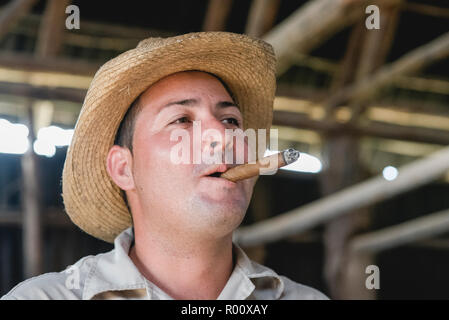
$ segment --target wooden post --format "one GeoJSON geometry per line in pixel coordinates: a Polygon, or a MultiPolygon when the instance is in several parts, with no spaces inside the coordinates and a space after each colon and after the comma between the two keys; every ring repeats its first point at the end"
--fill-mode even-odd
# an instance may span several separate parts
{"type": "Polygon", "coordinates": [[[65,16],[66,18],[65,8],[70,4],[71,0],[47,0],[47,4],[44,15],[41,21],[36,49],[36,53],[38,56],[49,57],[56,56],[60,51],[62,47],[62,44],[65,27],[65,16]]]}
{"type": "MultiPolygon", "coordinates": [[[[383,65],[390,49],[394,38],[398,21],[399,9],[399,5],[392,6],[384,6],[380,9],[382,13],[380,17],[380,29],[374,29],[365,32],[366,36],[363,43],[363,47],[354,82],[359,83],[372,74],[383,65]]],[[[362,113],[368,106],[366,101],[356,101],[349,106],[352,110],[352,116],[350,121],[354,123],[358,120],[362,113]]]]}
{"type": "Polygon", "coordinates": [[[34,131],[32,123],[33,119],[32,107],[30,105],[28,114],[29,132],[29,136],[30,146],[27,152],[23,155],[21,163],[22,165],[23,187],[22,192],[22,204],[24,213],[23,220],[23,252],[24,276],[28,278],[42,273],[42,234],[40,208],[41,208],[38,177],[38,173],[36,169],[36,155],[33,151],[34,131]]]}
{"type": "Polygon", "coordinates": [[[255,37],[259,37],[266,33],[273,26],[276,16],[280,2],[279,0],[253,0],[249,13],[245,33],[251,36],[255,37]]]}
{"type": "Polygon", "coordinates": [[[232,4],[232,0],[209,0],[209,3],[203,25],[203,31],[224,31],[226,28],[226,23],[232,4]]]}
{"type": "MultiPolygon", "coordinates": [[[[355,298],[376,299],[376,290],[367,290],[363,280],[365,276],[364,271],[367,266],[373,264],[372,255],[365,255],[351,254],[347,247],[349,239],[355,234],[369,227],[370,221],[370,208],[361,208],[344,216],[338,217],[326,224],[324,240],[326,252],[325,259],[325,273],[331,296],[338,299],[348,299],[355,298]]],[[[356,27],[356,35],[363,36],[362,47],[356,37],[352,37],[348,47],[348,53],[345,58],[353,60],[352,66],[346,61],[349,70],[343,69],[347,77],[351,77],[354,82],[360,81],[371,73],[382,64],[391,44],[396,23],[396,15],[391,13],[386,7],[382,7],[381,24],[379,30],[368,30],[359,23],[356,27]],[[351,51],[356,52],[351,56],[351,51]]],[[[327,158],[329,164],[327,170],[321,175],[322,187],[326,194],[330,194],[344,187],[355,183],[367,177],[363,176],[361,164],[358,158],[359,152],[359,139],[350,136],[333,134],[327,136],[327,146],[331,148],[327,158]]],[[[350,109],[358,109],[360,105],[350,105],[350,109]]],[[[353,116],[350,121],[355,122],[357,118],[353,116]]]]}
{"type": "MultiPolygon", "coordinates": [[[[351,295],[358,295],[350,290],[354,289],[347,285],[354,280],[358,281],[358,279],[352,279],[352,274],[348,274],[347,266],[353,257],[347,254],[347,242],[353,235],[361,230],[368,228],[370,220],[369,209],[365,208],[361,208],[348,212],[346,215],[337,217],[331,220],[325,225],[324,238],[325,254],[324,273],[331,297],[337,299],[344,299],[351,295]]],[[[320,176],[321,187],[324,195],[330,195],[346,187],[362,180],[367,176],[360,164],[359,157],[359,141],[358,137],[343,133],[326,136],[325,154],[326,162],[326,168],[320,176]]],[[[363,267],[358,263],[357,263],[357,267],[363,267]]],[[[368,298],[375,298],[372,295],[368,298]]],[[[352,266],[356,267],[354,263],[352,266]]]]}
{"type": "Polygon", "coordinates": [[[332,81],[331,88],[331,93],[338,91],[343,87],[354,80],[354,71],[357,67],[357,63],[359,62],[361,52],[361,48],[360,44],[363,40],[366,30],[365,23],[363,19],[359,19],[354,25],[351,30],[348,42],[344,56],[336,73],[332,81]]]}

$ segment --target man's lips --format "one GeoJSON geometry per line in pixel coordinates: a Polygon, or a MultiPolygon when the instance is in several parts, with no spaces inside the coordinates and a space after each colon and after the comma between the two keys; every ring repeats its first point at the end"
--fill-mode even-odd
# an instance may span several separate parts
{"type": "Polygon", "coordinates": [[[228,187],[232,187],[236,185],[236,182],[231,181],[220,177],[221,174],[231,168],[232,166],[225,164],[221,164],[219,165],[214,165],[207,168],[201,175],[202,178],[206,178],[207,179],[212,183],[220,183],[228,187]]]}
{"type": "Polygon", "coordinates": [[[204,170],[204,172],[200,175],[202,176],[220,177],[221,173],[225,172],[232,167],[226,164],[218,164],[220,165],[215,165],[211,166],[204,170]]]}

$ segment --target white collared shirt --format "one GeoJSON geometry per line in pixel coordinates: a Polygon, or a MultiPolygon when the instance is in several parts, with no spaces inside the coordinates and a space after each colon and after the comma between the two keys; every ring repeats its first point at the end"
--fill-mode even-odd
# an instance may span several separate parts
{"type": "MultiPolygon", "coordinates": [[[[115,238],[114,249],[106,253],[84,257],[64,271],[44,274],[27,280],[19,284],[1,299],[54,299],[58,300],[119,299],[161,300],[174,299],[145,278],[138,270],[128,255],[133,239],[132,229],[128,228],[115,238]]],[[[259,300],[276,299],[328,299],[324,294],[312,288],[297,283],[283,276],[279,276],[272,270],[250,260],[240,247],[234,244],[234,248],[236,255],[236,263],[231,275],[219,296],[218,300],[234,300],[255,299],[259,300]]]]}

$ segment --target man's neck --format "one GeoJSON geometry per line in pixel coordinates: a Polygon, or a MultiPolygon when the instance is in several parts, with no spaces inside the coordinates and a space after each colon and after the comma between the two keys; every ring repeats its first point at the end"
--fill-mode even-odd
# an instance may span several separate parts
{"type": "Polygon", "coordinates": [[[227,238],[204,241],[197,239],[177,239],[176,243],[157,240],[148,235],[148,233],[141,235],[138,231],[135,235],[135,244],[128,254],[143,276],[156,285],[166,293],[175,299],[216,299],[224,288],[233,270],[232,239],[231,234],[227,238]]]}

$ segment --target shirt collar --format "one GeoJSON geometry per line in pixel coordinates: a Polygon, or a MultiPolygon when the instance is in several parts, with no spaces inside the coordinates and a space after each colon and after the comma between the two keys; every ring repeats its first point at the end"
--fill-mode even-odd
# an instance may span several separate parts
{"type": "Polygon", "coordinates": [[[243,299],[264,297],[264,299],[278,299],[284,291],[284,284],[282,278],[275,272],[269,268],[252,261],[238,245],[234,243],[233,247],[236,259],[236,264],[229,280],[219,297],[223,299],[243,299]],[[229,284],[234,282],[242,284],[235,287],[235,292],[229,292],[229,296],[226,289],[229,284]]]}
{"type": "Polygon", "coordinates": [[[91,299],[96,295],[108,291],[117,291],[139,289],[146,288],[146,284],[145,279],[138,270],[128,255],[133,239],[132,228],[128,228],[116,237],[114,243],[114,249],[106,253],[97,255],[96,260],[87,276],[83,295],[83,299],[91,299]]]}
{"type": "MultiPolygon", "coordinates": [[[[100,294],[111,291],[125,291],[142,289],[146,289],[147,299],[173,299],[155,285],[146,279],[138,270],[128,255],[131,246],[133,241],[133,235],[132,228],[130,227],[117,236],[114,242],[114,249],[109,252],[97,255],[96,260],[88,274],[86,280],[83,295],[83,299],[91,299],[100,294]]],[[[272,270],[266,267],[251,261],[241,248],[235,244],[233,246],[236,262],[234,269],[227,283],[218,298],[231,300],[246,299],[251,297],[257,298],[259,292],[264,292],[264,297],[271,296],[271,299],[278,299],[284,290],[284,284],[281,278],[272,270]]]]}

